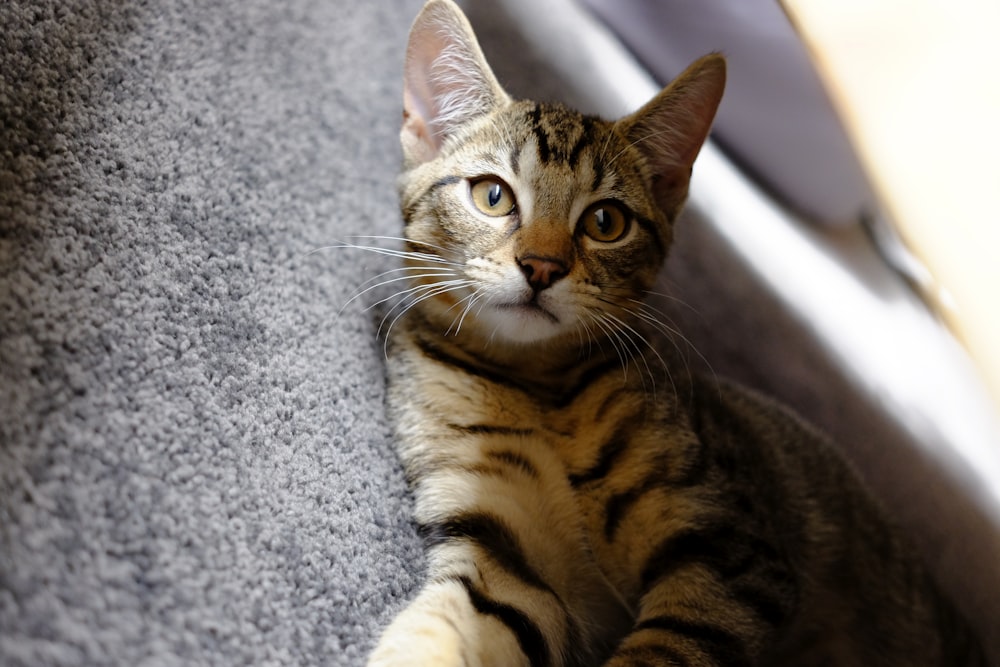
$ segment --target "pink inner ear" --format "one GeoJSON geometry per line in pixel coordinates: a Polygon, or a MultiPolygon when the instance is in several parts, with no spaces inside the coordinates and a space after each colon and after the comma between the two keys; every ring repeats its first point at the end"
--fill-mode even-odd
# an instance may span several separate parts
{"type": "Polygon", "coordinates": [[[686,170],[691,167],[708,134],[724,89],[725,75],[724,61],[719,56],[707,56],[691,66],[671,85],[635,115],[635,122],[630,133],[635,140],[646,137],[640,146],[658,165],[660,169],[669,171],[686,170]]]}
{"type": "Polygon", "coordinates": [[[409,135],[412,141],[418,142],[431,152],[430,158],[440,147],[439,142],[431,132],[427,120],[430,110],[424,100],[410,93],[409,88],[404,90],[403,133],[409,135]]]}
{"type": "Polygon", "coordinates": [[[433,157],[440,148],[440,139],[430,129],[437,112],[435,105],[435,93],[431,81],[431,72],[434,61],[444,46],[441,40],[429,26],[424,25],[414,30],[408,49],[405,68],[403,101],[404,109],[403,133],[410,135],[413,147],[425,160],[433,157]]]}
{"type": "Polygon", "coordinates": [[[639,110],[622,121],[626,125],[629,138],[644,155],[654,173],[654,194],[661,208],[670,217],[674,216],[685,199],[692,165],[706,138],[723,92],[725,81],[725,62],[720,56],[712,55],[695,62],[670,85],[639,110]]]}
{"type": "Polygon", "coordinates": [[[431,1],[426,5],[412,28],[406,58],[404,78],[404,117],[402,139],[406,160],[423,162],[435,157],[445,139],[454,128],[479,115],[488,112],[507,97],[497,82],[483,56],[471,28],[459,9],[451,3],[431,1]]]}
{"type": "Polygon", "coordinates": [[[433,70],[435,62],[447,47],[447,41],[429,25],[413,34],[407,51],[404,85],[404,104],[411,114],[419,115],[428,126],[432,123],[438,112],[436,101],[442,91],[436,89],[433,77],[433,70]]]}

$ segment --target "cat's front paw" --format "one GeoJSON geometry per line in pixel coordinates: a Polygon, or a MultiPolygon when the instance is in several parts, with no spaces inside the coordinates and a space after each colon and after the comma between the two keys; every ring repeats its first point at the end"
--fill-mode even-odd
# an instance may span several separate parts
{"type": "Polygon", "coordinates": [[[468,662],[463,655],[461,637],[440,618],[438,623],[426,617],[420,625],[411,627],[400,618],[389,627],[369,659],[367,667],[401,667],[405,666],[422,667],[461,667],[475,663],[468,662]]]}
{"type": "Polygon", "coordinates": [[[389,626],[368,661],[368,667],[527,667],[529,663],[511,629],[493,616],[481,613],[473,607],[464,588],[452,580],[427,587],[389,626]]]}

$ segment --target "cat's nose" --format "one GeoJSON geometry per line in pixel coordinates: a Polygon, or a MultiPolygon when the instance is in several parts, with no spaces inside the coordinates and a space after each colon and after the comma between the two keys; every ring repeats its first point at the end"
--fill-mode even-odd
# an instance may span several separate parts
{"type": "Polygon", "coordinates": [[[519,265],[529,284],[536,293],[547,288],[567,274],[568,270],[566,264],[559,259],[531,256],[525,256],[517,260],[519,265]]]}

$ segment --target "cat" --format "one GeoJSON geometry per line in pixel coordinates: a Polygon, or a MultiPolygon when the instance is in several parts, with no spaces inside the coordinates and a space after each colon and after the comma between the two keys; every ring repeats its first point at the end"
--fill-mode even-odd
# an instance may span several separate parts
{"type": "Polygon", "coordinates": [[[369,660],[370,667],[425,666],[854,665],[858,666],[985,665],[976,639],[847,466],[821,436],[786,410],[734,384],[675,370],[673,358],[647,341],[661,323],[645,299],[667,257],[676,218],[686,198],[692,168],[724,92],[726,60],[715,53],[699,59],[641,109],[613,123],[559,106],[514,100],[499,86],[462,11],[449,0],[430,0],[414,22],[405,61],[400,196],[405,229],[404,265],[390,282],[409,278],[386,332],[390,417],[394,424],[399,455],[414,495],[416,523],[428,546],[428,581],[382,636],[369,660]]]}

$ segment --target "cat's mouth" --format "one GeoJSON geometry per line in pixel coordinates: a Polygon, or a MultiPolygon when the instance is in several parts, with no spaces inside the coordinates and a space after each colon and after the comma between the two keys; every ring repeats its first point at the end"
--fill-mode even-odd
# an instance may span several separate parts
{"type": "Polygon", "coordinates": [[[563,333],[566,328],[565,320],[566,314],[558,302],[548,303],[550,297],[531,294],[507,294],[504,298],[484,304],[482,308],[475,310],[474,315],[483,326],[483,330],[492,341],[494,337],[514,343],[537,343],[563,333]]]}
{"type": "Polygon", "coordinates": [[[556,315],[542,307],[534,297],[530,301],[497,304],[496,307],[501,310],[524,316],[536,316],[544,318],[553,324],[561,323],[556,315]]]}

